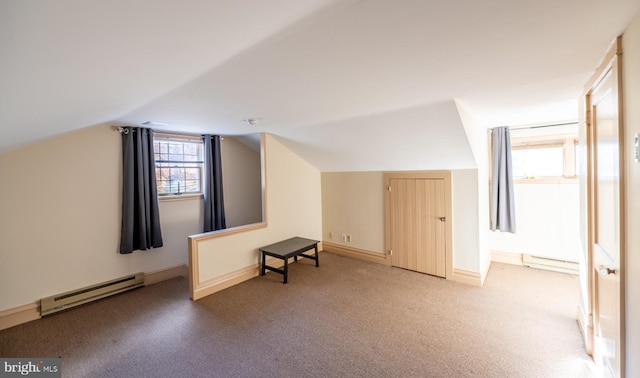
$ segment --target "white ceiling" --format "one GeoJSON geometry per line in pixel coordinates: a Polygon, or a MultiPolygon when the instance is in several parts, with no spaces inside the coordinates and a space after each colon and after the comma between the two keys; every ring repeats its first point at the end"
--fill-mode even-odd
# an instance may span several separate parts
{"type": "Polygon", "coordinates": [[[463,107],[481,127],[557,122],[576,119],[579,92],[615,36],[621,34],[634,15],[640,11],[640,0],[547,0],[525,1],[501,0],[134,0],[1,0],[0,5],[0,152],[62,133],[107,122],[137,125],[148,120],[171,123],[167,131],[237,135],[264,131],[280,136],[284,143],[321,171],[431,169],[471,168],[475,165],[455,103],[463,107]],[[253,127],[240,120],[257,116],[264,120],[253,127]]]}

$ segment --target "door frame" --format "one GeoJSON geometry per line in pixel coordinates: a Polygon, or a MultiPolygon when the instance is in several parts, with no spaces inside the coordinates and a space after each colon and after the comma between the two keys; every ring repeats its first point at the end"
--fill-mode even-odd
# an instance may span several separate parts
{"type": "Polygon", "coordinates": [[[620,306],[619,310],[620,340],[620,350],[615,352],[620,354],[620,368],[621,376],[625,376],[625,360],[626,356],[625,337],[625,291],[626,269],[625,249],[626,245],[625,230],[625,205],[624,146],[624,114],[622,84],[622,45],[621,37],[617,37],[612,44],[594,73],[583,89],[583,111],[584,123],[580,126],[586,128],[586,213],[587,217],[586,232],[586,247],[585,270],[587,287],[585,303],[587,314],[586,324],[583,324],[586,352],[596,358],[597,353],[595,339],[596,289],[596,279],[594,271],[594,261],[595,213],[596,209],[594,168],[596,163],[594,153],[595,138],[591,115],[591,95],[610,70],[615,69],[618,100],[618,123],[619,175],[620,179],[619,186],[620,203],[619,207],[620,267],[619,277],[620,281],[620,306]]]}
{"type": "Polygon", "coordinates": [[[391,250],[391,211],[390,188],[392,179],[444,179],[445,213],[446,220],[445,223],[445,279],[453,279],[453,261],[452,238],[452,220],[451,171],[406,171],[404,172],[384,172],[385,197],[384,199],[385,221],[385,253],[387,265],[392,265],[391,250]]]}

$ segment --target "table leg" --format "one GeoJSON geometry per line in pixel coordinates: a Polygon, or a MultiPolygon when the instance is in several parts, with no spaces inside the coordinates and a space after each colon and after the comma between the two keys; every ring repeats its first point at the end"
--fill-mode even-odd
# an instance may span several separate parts
{"type": "Polygon", "coordinates": [[[265,273],[266,256],[264,252],[262,252],[262,257],[261,272],[261,276],[264,276],[266,272],[265,273]]]}
{"type": "Polygon", "coordinates": [[[315,257],[316,267],[319,267],[319,262],[318,247],[316,243],[315,246],[315,257]]]}
{"type": "Polygon", "coordinates": [[[288,258],[285,258],[284,261],[284,269],[283,267],[284,275],[284,279],[283,284],[286,284],[288,281],[288,258]]]}

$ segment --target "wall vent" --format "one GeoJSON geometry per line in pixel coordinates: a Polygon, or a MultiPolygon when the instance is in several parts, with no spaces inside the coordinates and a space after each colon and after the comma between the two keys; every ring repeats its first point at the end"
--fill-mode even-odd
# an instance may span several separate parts
{"type": "Polygon", "coordinates": [[[96,300],[143,286],[144,282],[144,273],[136,273],[136,274],[101,283],[76,290],[70,291],[49,297],[42,298],[40,302],[41,316],[47,315],[96,300]]]}
{"type": "Polygon", "coordinates": [[[565,273],[574,274],[579,274],[579,263],[571,261],[555,259],[545,257],[535,256],[527,254],[523,254],[522,259],[523,265],[528,267],[549,270],[565,273]]]}

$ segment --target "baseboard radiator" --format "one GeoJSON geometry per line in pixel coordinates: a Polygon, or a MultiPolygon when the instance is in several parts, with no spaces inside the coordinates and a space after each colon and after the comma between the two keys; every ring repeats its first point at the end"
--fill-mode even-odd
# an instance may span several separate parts
{"type": "Polygon", "coordinates": [[[136,273],[136,274],[123,277],[114,280],[108,281],[98,284],[48,297],[41,299],[40,304],[41,316],[47,315],[83,304],[99,299],[140,287],[144,285],[144,273],[136,273]]]}
{"type": "Polygon", "coordinates": [[[566,273],[574,274],[578,274],[579,270],[579,263],[571,261],[555,259],[545,257],[535,256],[527,254],[523,254],[522,257],[523,265],[534,268],[550,270],[566,273]]]}

